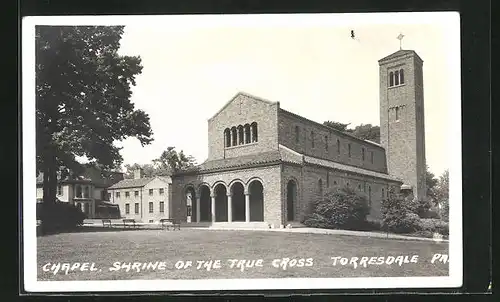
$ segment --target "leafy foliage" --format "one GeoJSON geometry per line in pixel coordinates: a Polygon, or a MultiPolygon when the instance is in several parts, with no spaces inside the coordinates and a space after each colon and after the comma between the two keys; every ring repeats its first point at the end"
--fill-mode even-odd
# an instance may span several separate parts
{"type": "Polygon", "coordinates": [[[347,127],[351,124],[346,124],[338,122],[332,121],[326,121],[322,124],[324,125],[344,132],[347,131],[347,127]]]}
{"type": "Polygon", "coordinates": [[[81,209],[71,204],[64,202],[58,202],[53,203],[43,203],[37,204],[37,219],[41,220],[46,219],[43,223],[44,229],[47,232],[55,232],[68,231],[73,230],[82,225],[84,220],[86,216],[81,210],[81,209]]]}
{"type": "Polygon", "coordinates": [[[449,235],[449,226],[447,222],[443,221],[440,219],[420,219],[419,224],[419,229],[422,231],[427,231],[433,233],[438,233],[444,235],[449,235]]]}
{"type": "Polygon", "coordinates": [[[123,26],[36,26],[36,130],[37,172],[44,172],[44,203],[53,203],[56,199],[57,174],[61,166],[77,174],[82,172],[82,165],[78,162],[77,157],[85,157],[91,162],[108,169],[118,167],[122,161],[119,147],[114,145],[114,141],[120,141],[128,137],[136,137],[144,146],[152,141],[152,132],[147,114],[141,110],[136,110],[130,100],[131,94],[131,86],[135,85],[135,78],[142,70],[140,57],[118,55],[119,42],[123,33],[123,26]]]}
{"type": "Polygon", "coordinates": [[[366,218],[370,211],[366,197],[359,195],[353,190],[350,188],[345,187],[343,188],[331,191],[322,196],[315,202],[311,215],[305,219],[304,224],[311,227],[329,228],[336,229],[358,229],[365,226],[366,218]]]}
{"type": "Polygon", "coordinates": [[[414,211],[414,207],[412,198],[405,198],[400,194],[390,192],[388,198],[382,200],[381,211],[383,217],[382,222],[382,227],[384,230],[396,233],[412,233],[418,229],[419,216],[414,211]]]}
{"type": "Polygon", "coordinates": [[[174,147],[168,147],[166,151],[162,152],[159,158],[153,160],[151,164],[147,164],[141,165],[136,163],[132,165],[128,165],[128,164],[124,166],[126,171],[123,178],[134,178],[134,171],[138,169],[142,169],[143,175],[146,177],[151,177],[159,175],[169,175],[175,172],[183,170],[192,167],[197,163],[194,157],[190,155],[186,156],[183,151],[177,152],[174,147]]]}
{"type": "Polygon", "coordinates": [[[362,124],[357,126],[352,129],[347,128],[351,124],[347,124],[331,121],[326,121],[322,124],[324,125],[352,135],[360,139],[374,141],[372,142],[380,143],[380,126],[373,126],[370,124],[362,124]]]}

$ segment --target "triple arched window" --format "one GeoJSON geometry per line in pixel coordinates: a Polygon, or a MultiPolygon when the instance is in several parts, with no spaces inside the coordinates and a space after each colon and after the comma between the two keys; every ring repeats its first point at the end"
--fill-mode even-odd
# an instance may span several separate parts
{"type": "Polygon", "coordinates": [[[399,70],[389,72],[389,87],[397,86],[401,85],[405,83],[404,72],[403,68],[399,70]]]}
{"type": "Polygon", "coordinates": [[[257,122],[252,122],[254,123],[249,124],[234,126],[230,128],[226,128],[224,131],[224,143],[225,147],[230,147],[240,145],[247,144],[258,141],[258,131],[257,122]]]}

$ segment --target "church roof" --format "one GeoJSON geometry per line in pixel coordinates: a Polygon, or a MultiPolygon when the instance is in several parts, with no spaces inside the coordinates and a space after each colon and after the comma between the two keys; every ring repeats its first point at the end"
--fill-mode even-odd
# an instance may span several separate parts
{"type": "Polygon", "coordinates": [[[423,62],[423,61],[414,50],[399,50],[379,60],[378,62],[386,61],[392,59],[400,57],[406,55],[411,54],[415,56],[421,61],[423,62]]]}
{"type": "Polygon", "coordinates": [[[265,103],[269,105],[273,105],[278,103],[280,102],[273,102],[268,100],[251,94],[241,91],[235,95],[220,109],[208,120],[212,120],[213,119],[218,115],[232,102],[236,99],[241,96],[243,96],[265,103]]]}
{"type": "Polygon", "coordinates": [[[284,163],[288,163],[300,165],[310,164],[311,165],[317,165],[337,170],[356,174],[369,176],[387,180],[400,182],[402,181],[387,174],[347,165],[331,161],[304,155],[282,145],[279,145],[279,149],[275,151],[270,151],[252,154],[243,156],[207,161],[195,167],[177,174],[177,175],[190,174],[200,172],[212,172],[224,170],[231,170],[266,165],[284,163]]]}

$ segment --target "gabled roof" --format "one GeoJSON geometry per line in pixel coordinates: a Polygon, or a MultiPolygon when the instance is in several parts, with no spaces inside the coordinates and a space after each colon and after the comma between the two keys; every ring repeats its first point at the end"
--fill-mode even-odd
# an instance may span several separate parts
{"type": "Polygon", "coordinates": [[[422,62],[424,62],[423,61],[414,50],[403,50],[401,49],[379,60],[378,62],[386,61],[392,59],[400,57],[406,55],[411,54],[415,56],[422,62]]]}
{"type": "Polygon", "coordinates": [[[240,91],[233,97],[219,110],[208,120],[211,120],[217,116],[219,114],[232,102],[240,96],[245,96],[250,98],[254,100],[260,101],[265,103],[271,105],[279,103],[280,102],[272,102],[268,100],[255,96],[245,92],[242,92],[240,91]]]}
{"type": "Polygon", "coordinates": [[[150,182],[155,179],[159,179],[167,183],[168,183],[168,181],[166,177],[160,177],[155,177],[142,178],[134,179],[124,179],[110,187],[108,189],[113,189],[134,188],[140,188],[145,186],[150,182]]]}

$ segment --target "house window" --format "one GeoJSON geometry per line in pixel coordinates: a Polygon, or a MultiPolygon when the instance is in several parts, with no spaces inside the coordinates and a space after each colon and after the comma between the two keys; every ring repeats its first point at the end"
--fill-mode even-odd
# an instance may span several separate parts
{"type": "Polygon", "coordinates": [[[325,136],[325,151],[329,152],[328,151],[328,136],[325,136]]]}
{"type": "Polygon", "coordinates": [[[337,139],[337,153],[340,154],[340,141],[341,140],[337,139]]]}
{"type": "Polygon", "coordinates": [[[159,211],[160,213],[164,213],[164,203],[162,200],[159,204],[159,211]]]}
{"type": "Polygon", "coordinates": [[[398,121],[399,121],[399,107],[395,107],[395,120],[398,121]]]}
{"type": "Polygon", "coordinates": [[[400,69],[399,74],[400,80],[400,84],[404,84],[404,73],[403,69],[400,69]]]}
{"type": "Polygon", "coordinates": [[[135,203],[135,214],[139,214],[139,203],[135,203]]]}
{"type": "Polygon", "coordinates": [[[299,143],[300,130],[299,126],[295,126],[295,139],[296,143],[299,143]]]}
{"type": "MultiPolygon", "coordinates": [[[[78,198],[82,198],[82,189],[80,185],[76,185],[76,197],[78,198]]],[[[118,196],[119,198],[119,195],[118,196]]]]}
{"type": "Polygon", "coordinates": [[[130,196],[130,192],[126,191],[125,193],[125,197],[128,198],[130,196]]]}
{"type": "Polygon", "coordinates": [[[107,193],[107,200],[111,200],[111,193],[107,193]]]}
{"type": "Polygon", "coordinates": [[[244,130],[242,125],[239,125],[237,129],[238,131],[238,143],[241,144],[239,145],[244,144],[244,130]]]}
{"type": "Polygon", "coordinates": [[[62,194],[63,196],[62,188],[61,184],[60,186],[59,184],[57,187],[57,195],[61,196],[62,194]]]}
{"type": "Polygon", "coordinates": [[[89,198],[90,194],[89,192],[90,190],[89,191],[89,186],[85,186],[84,193],[84,198],[89,198]]]}
{"type": "Polygon", "coordinates": [[[130,204],[126,203],[125,206],[125,214],[130,214],[130,204]]]}
{"type": "Polygon", "coordinates": [[[224,131],[225,145],[226,147],[230,147],[231,145],[231,135],[229,127],[228,129],[227,127],[224,131]]]}
{"type": "Polygon", "coordinates": [[[134,191],[134,196],[137,197],[139,196],[139,191],[134,191]]]}
{"type": "Polygon", "coordinates": [[[149,195],[152,196],[153,194],[153,189],[149,189],[149,195]]]}
{"type": "Polygon", "coordinates": [[[149,202],[149,213],[153,213],[153,202],[149,202]]]}
{"type": "Polygon", "coordinates": [[[370,152],[371,160],[372,165],[374,162],[374,155],[373,151],[370,152]]]}
{"type": "Polygon", "coordinates": [[[232,127],[231,130],[232,142],[232,146],[236,146],[237,144],[237,131],[236,127],[232,127]]]}
{"type": "Polygon", "coordinates": [[[314,131],[311,131],[311,145],[313,149],[315,147],[314,140],[315,139],[314,135],[314,131]]]}
{"type": "Polygon", "coordinates": [[[394,74],[395,73],[391,72],[389,74],[389,87],[395,86],[394,85],[394,74]]]}
{"type": "Polygon", "coordinates": [[[116,198],[120,198],[120,192],[116,192],[116,198]]]}
{"type": "Polygon", "coordinates": [[[351,155],[351,144],[348,144],[348,156],[350,159],[351,155]]]}
{"type": "Polygon", "coordinates": [[[150,218],[149,223],[153,223],[154,221],[155,220],[151,219],[150,218]]]}
{"type": "Polygon", "coordinates": [[[358,188],[361,192],[361,186],[362,185],[358,184],[358,188]]]}
{"type": "Polygon", "coordinates": [[[252,142],[257,142],[258,140],[258,131],[257,124],[255,121],[254,124],[253,122],[251,126],[252,128],[252,142]]]}
{"type": "Polygon", "coordinates": [[[159,194],[162,195],[164,194],[164,188],[160,188],[159,190],[159,194]]]}

